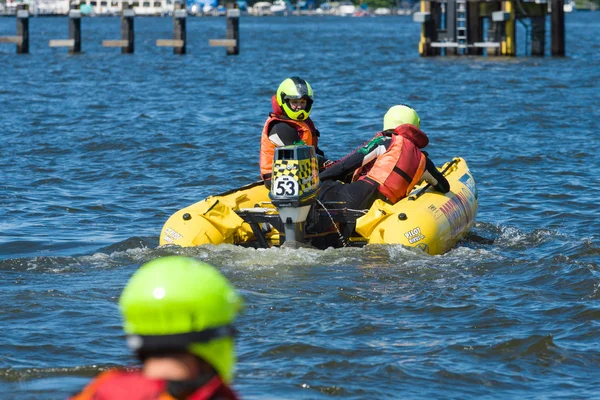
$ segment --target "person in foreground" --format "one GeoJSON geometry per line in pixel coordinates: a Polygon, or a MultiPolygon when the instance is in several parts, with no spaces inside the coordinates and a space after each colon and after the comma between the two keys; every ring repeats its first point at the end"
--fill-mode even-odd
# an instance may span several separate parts
{"type": "Polygon", "coordinates": [[[309,116],[313,105],[313,90],[307,81],[298,77],[292,77],[284,80],[279,86],[276,93],[272,98],[272,111],[266,121],[261,135],[260,158],[260,176],[266,186],[270,187],[273,160],[276,147],[292,145],[310,145],[314,146],[321,165],[326,163],[323,152],[318,147],[318,141],[320,134],[309,116]]]}
{"type": "Polygon", "coordinates": [[[414,109],[405,105],[397,105],[390,108],[384,117],[383,131],[379,133],[366,144],[321,172],[319,176],[323,183],[319,197],[321,202],[345,202],[344,207],[351,209],[369,209],[376,199],[382,199],[393,204],[407,196],[417,183],[424,179],[441,193],[447,193],[450,189],[449,181],[437,170],[434,164],[421,149],[427,146],[429,140],[425,133],[420,130],[420,118],[414,109]],[[339,180],[344,180],[353,172],[352,183],[344,184],[339,180]]]}
{"type": "Polygon", "coordinates": [[[234,400],[238,398],[228,385],[231,381],[236,360],[233,338],[234,330],[232,324],[242,306],[242,302],[227,279],[214,267],[190,258],[179,256],[170,256],[154,260],[142,266],[132,277],[123,291],[119,303],[124,322],[128,346],[135,352],[142,365],[140,369],[113,369],[102,373],[71,400],[161,399],[166,400],[182,399],[197,400],[209,399],[234,400]]]}

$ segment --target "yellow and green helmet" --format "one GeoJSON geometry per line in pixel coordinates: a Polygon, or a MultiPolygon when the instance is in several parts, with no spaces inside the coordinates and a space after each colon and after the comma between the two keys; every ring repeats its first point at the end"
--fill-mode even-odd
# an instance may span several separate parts
{"type": "Polygon", "coordinates": [[[300,121],[306,120],[310,114],[313,102],[313,90],[307,81],[298,77],[292,77],[284,80],[279,86],[277,90],[276,96],[278,104],[289,118],[300,121]],[[294,111],[290,106],[289,100],[294,99],[298,100],[303,98],[307,100],[306,109],[294,111]]]}
{"type": "Polygon", "coordinates": [[[210,265],[191,258],[179,256],[168,256],[148,262],[135,272],[122,292],[119,303],[129,347],[139,354],[151,354],[155,352],[187,351],[199,357],[211,365],[217,372],[223,381],[228,382],[232,380],[236,359],[233,337],[235,332],[232,325],[242,306],[242,301],[231,284],[217,269],[210,265]]]}
{"type": "Polygon", "coordinates": [[[408,106],[404,105],[395,105],[388,110],[384,117],[383,130],[394,129],[398,126],[404,124],[410,124],[420,129],[420,119],[418,115],[414,109],[408,106]]]}

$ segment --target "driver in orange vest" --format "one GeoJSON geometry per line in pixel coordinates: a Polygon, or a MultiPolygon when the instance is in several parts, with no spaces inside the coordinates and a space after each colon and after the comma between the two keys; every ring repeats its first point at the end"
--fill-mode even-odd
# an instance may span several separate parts
{"type": "Polygon", "coordinates": [[[405,105],[397,105],[390,108],[384,118],[384,130],[378,134],[365,145],[332,165],[318,175],[323,182],[319,196],[321,202],[344,202],[347,209],[369,209],[378,197],[392,204],[407,196],[417,183],[424,179],[441,193],[447,193],[450,189],[449,183],[422,150],[428,143],[429,139],[420,129],[420,118],[414,109],[405,105]],[[344,179],[353,172],[352,184],[344,184],[339,181],[344,179]]]}
{"type": "Polygon", "coordinates": [[[270,189],[273,158],[276,147],[292,145],[310,145],[314,146],[321,166],[327,164],[324,154],[318,147],[319,132],[309,117],[313,103],[313,90],[306,80],[298,77],[292,77],[284,80],[279,86],[276,93],[272,98],[272,111],[265,123],[261,136],[260,159],[260,177],[270,189]]]}
{"type": "Polygon", "coordinates": [[[119,302],[128,344],[142,363],[141,368],[127,369],[116,368],[103,372],[71,400],[185,400],[238,400],[237,396],[228,385],[232,379],[236,360],[233,338],[235,331],[232,324],[242,306],[242,301],[227,279],[214,267],[191,258],[180,256],[169,256],[150,261],[135,272],[122,293],[119,302]]]}

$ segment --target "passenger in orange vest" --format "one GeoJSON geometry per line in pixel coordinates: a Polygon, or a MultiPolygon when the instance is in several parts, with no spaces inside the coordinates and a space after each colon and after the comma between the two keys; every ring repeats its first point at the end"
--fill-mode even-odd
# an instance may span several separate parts
{"type": "Polygon", "coordinates": [[[380,198],[392,204],[407,196],[416,184],[423,179],[429,183],[437,190],[446,194],[450,189],[448,181],[437,169],[433,163],[422,150],[428,143],[428,137],[420,129],[420,119],[415,110],[405,105],[396,105],[388,110],[384,118],[384,130],[378,134],[365,145],[332,165],[318,175],[323,183],[319,196],[320,201],[344,202],[346,207],[352,209],[369,209],[376,199],[380,198]],[[344,184],[339,181],[345,179],[350,173],[354,174],[352,183],[344,184]]]}
{"type": "Polygon", "coordinates": [[[321,165],[327,162],[322,151],[318,147],[319,132],[309,117],[313,103],[313,91],[310,85],[305,80],[298,77],[292,77],[284,80],[279,86],[276,93],[272,98],[272,111],[265,123],[261,136],[260,161],[260,176],[266,186],[270,187],[274,149],[278,147],[292,145],[310,145],[314,146],[321,165]]]}
{"type": "Polygon", "coordinates": [[[102,373],[71,400],[184,400],[237,400],[237,396],[228,385],[232,379],[236,359],[233,338],[235,331],[232,324],[241,307],[241,300],[225,277],[210,265],[183,256],[169,256],[154,260],[142,266],[132,277],[123,291],[119,303],[124,322],[128,345],[136,354],[142,364],[141,368],[113,369],[102,373]]]}

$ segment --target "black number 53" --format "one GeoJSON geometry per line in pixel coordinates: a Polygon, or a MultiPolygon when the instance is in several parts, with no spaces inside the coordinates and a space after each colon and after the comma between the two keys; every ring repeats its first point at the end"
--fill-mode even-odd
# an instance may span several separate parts
{"type": "Polygon", "coordinates": [[[276,184],[276,187],[275,194],[279,196],[288,195],[286,196],[291,196],[296,194],[295,187],[295,183],[292,179],[284,181],[285,180],[278,180],[276,184]]]}

